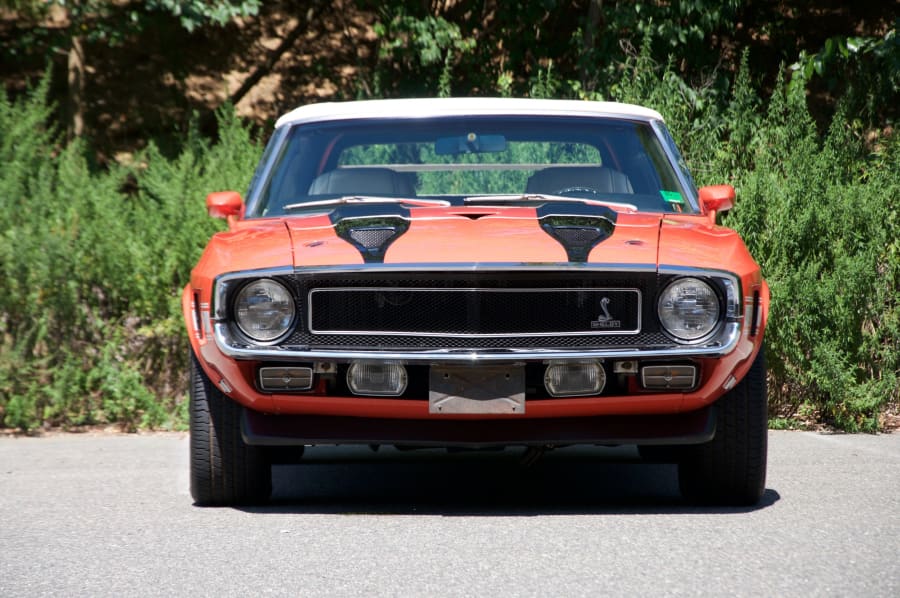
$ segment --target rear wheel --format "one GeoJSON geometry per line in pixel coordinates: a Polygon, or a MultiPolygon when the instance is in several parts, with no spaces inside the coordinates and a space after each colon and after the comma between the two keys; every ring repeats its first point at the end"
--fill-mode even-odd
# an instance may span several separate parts
{"type": "Polygon", "coordinates": [[[762,496],[765,487],[767,452],[767,419],[766,366],[763,348],[761,348],[748,373],[739,383],[716,403],[717,424],[715,437],[708,443],[683,448],[679,461],[679,483],[682,494],[688,501],[705,504],[744,505],[756,504],[762,496]]]}
{"type": "Polygon", "coordinates": [[[218,390],[200,366],[195,355],[191,351],[190,422],[190,472],[191,493],[197,505],[234,505],[259,503],[267,500],[271,492],[271,465],[262,449],[244,444],[241,434],[241,416],[243,407],[218,390]]]}

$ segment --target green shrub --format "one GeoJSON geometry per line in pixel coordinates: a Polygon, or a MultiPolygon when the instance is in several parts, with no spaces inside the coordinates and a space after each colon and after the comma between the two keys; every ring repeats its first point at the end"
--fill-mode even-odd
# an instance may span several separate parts
{"type": "MultiPolygon", "coordinates": [[[[723,170],[730,166],[738,197],[737,209],[724,220],[740,231],[760,264],[773,292],[767,341],[771,374],[770,391],[775,412],[792,415],[802,404],[815,405],[821,418],[846,431],[876,431],[879,413],[886,404],[898,401],[898,380],[900,267],[896,252],[900,229],[897,216],[900,179],[896,136],[890,137],[878,151],[868,155],[844,109],[839,109],[824,140],[819,137],[806,107],[803,80],[795,80],[788,84],[779,84],[752,138],[742,137],[743,163],[721,164],[723,170]]],[[[734,98],[746,97],[739,88],[734,98]]],[[[737,151],[732,141],[729,152],[737,151]]]]}
{"type": "Polygon", "coordinates": [[[179,157],[169,160],[153,147],[135,161],[143,166],[93,172],[85,158],[86,148],[78,142],[61,148],[47,123],[52,108],[46,104],[46,80],[16,104],[0,97],[0,198],[0,271],[5,287],[0,299],[0,424],[27,430],[43,425],[69,426],[115,422],[130,430],[144,426],[180,425],[171,418],[184,398],[186,355],[180,312],[180,291],[206,240],[218,225],[205,214],[203,197],[209,190],[246,187],[261,149],[230,109],[218,114],[221,140],[216,145],[190,134],[179,157]]]}

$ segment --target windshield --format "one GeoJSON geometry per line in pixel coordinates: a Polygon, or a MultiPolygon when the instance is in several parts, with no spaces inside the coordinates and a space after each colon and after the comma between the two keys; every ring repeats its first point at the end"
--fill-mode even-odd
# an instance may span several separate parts
{"type": "Polygon", "coordinates": [[[265,217],[322,209],[334,203],[324,200],[354,197],[394,199],[442,200],[441,204],[468,205],[498,201],[514,204],[518,195],[522,202],[559,197],[627,205],[643,211],[694,212],[688,196],[650,123],[598,117],[586,118],[533,116],[525,117],[447,117],[431,119],[377,119],[294,125],[285,135],[279,135],[268,174],[256,180],[249,196],[248,216],[265,217]]]}

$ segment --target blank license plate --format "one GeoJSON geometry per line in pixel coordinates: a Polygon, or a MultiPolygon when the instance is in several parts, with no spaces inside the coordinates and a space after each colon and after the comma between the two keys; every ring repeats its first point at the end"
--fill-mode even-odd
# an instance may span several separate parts
{"type": "Polygon", "coordinates": [[[521,365],[507,365],[505,366],[431,366],[430,372],[429,412],[436,414],[525,414],[525,367],[521,365]]]}

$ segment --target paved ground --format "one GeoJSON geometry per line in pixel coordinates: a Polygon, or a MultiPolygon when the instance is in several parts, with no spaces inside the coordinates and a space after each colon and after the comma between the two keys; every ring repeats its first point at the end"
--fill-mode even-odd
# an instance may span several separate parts
{"type": "Polygon", "coordinates": [[[188,491],[185,435],[121,436],[66,435],[35,439],[0,438],[0,596],[291,595],[318,596],[619,596],[649,595],[846,596],[900,596],[900,434],[877,436],[824,435],[795,432],[771,432],[768,487],[762,504],[752,509],[697,509],[679,502],[673,466],[636,463],[631,450],[586,449],[558,451],[530,469],[519,469],[513,453],[455,455],[323,448],[308,452],[314,464],[275,468],[275,500],[269,508],[205,509],[192,506],[188,491]]]}

